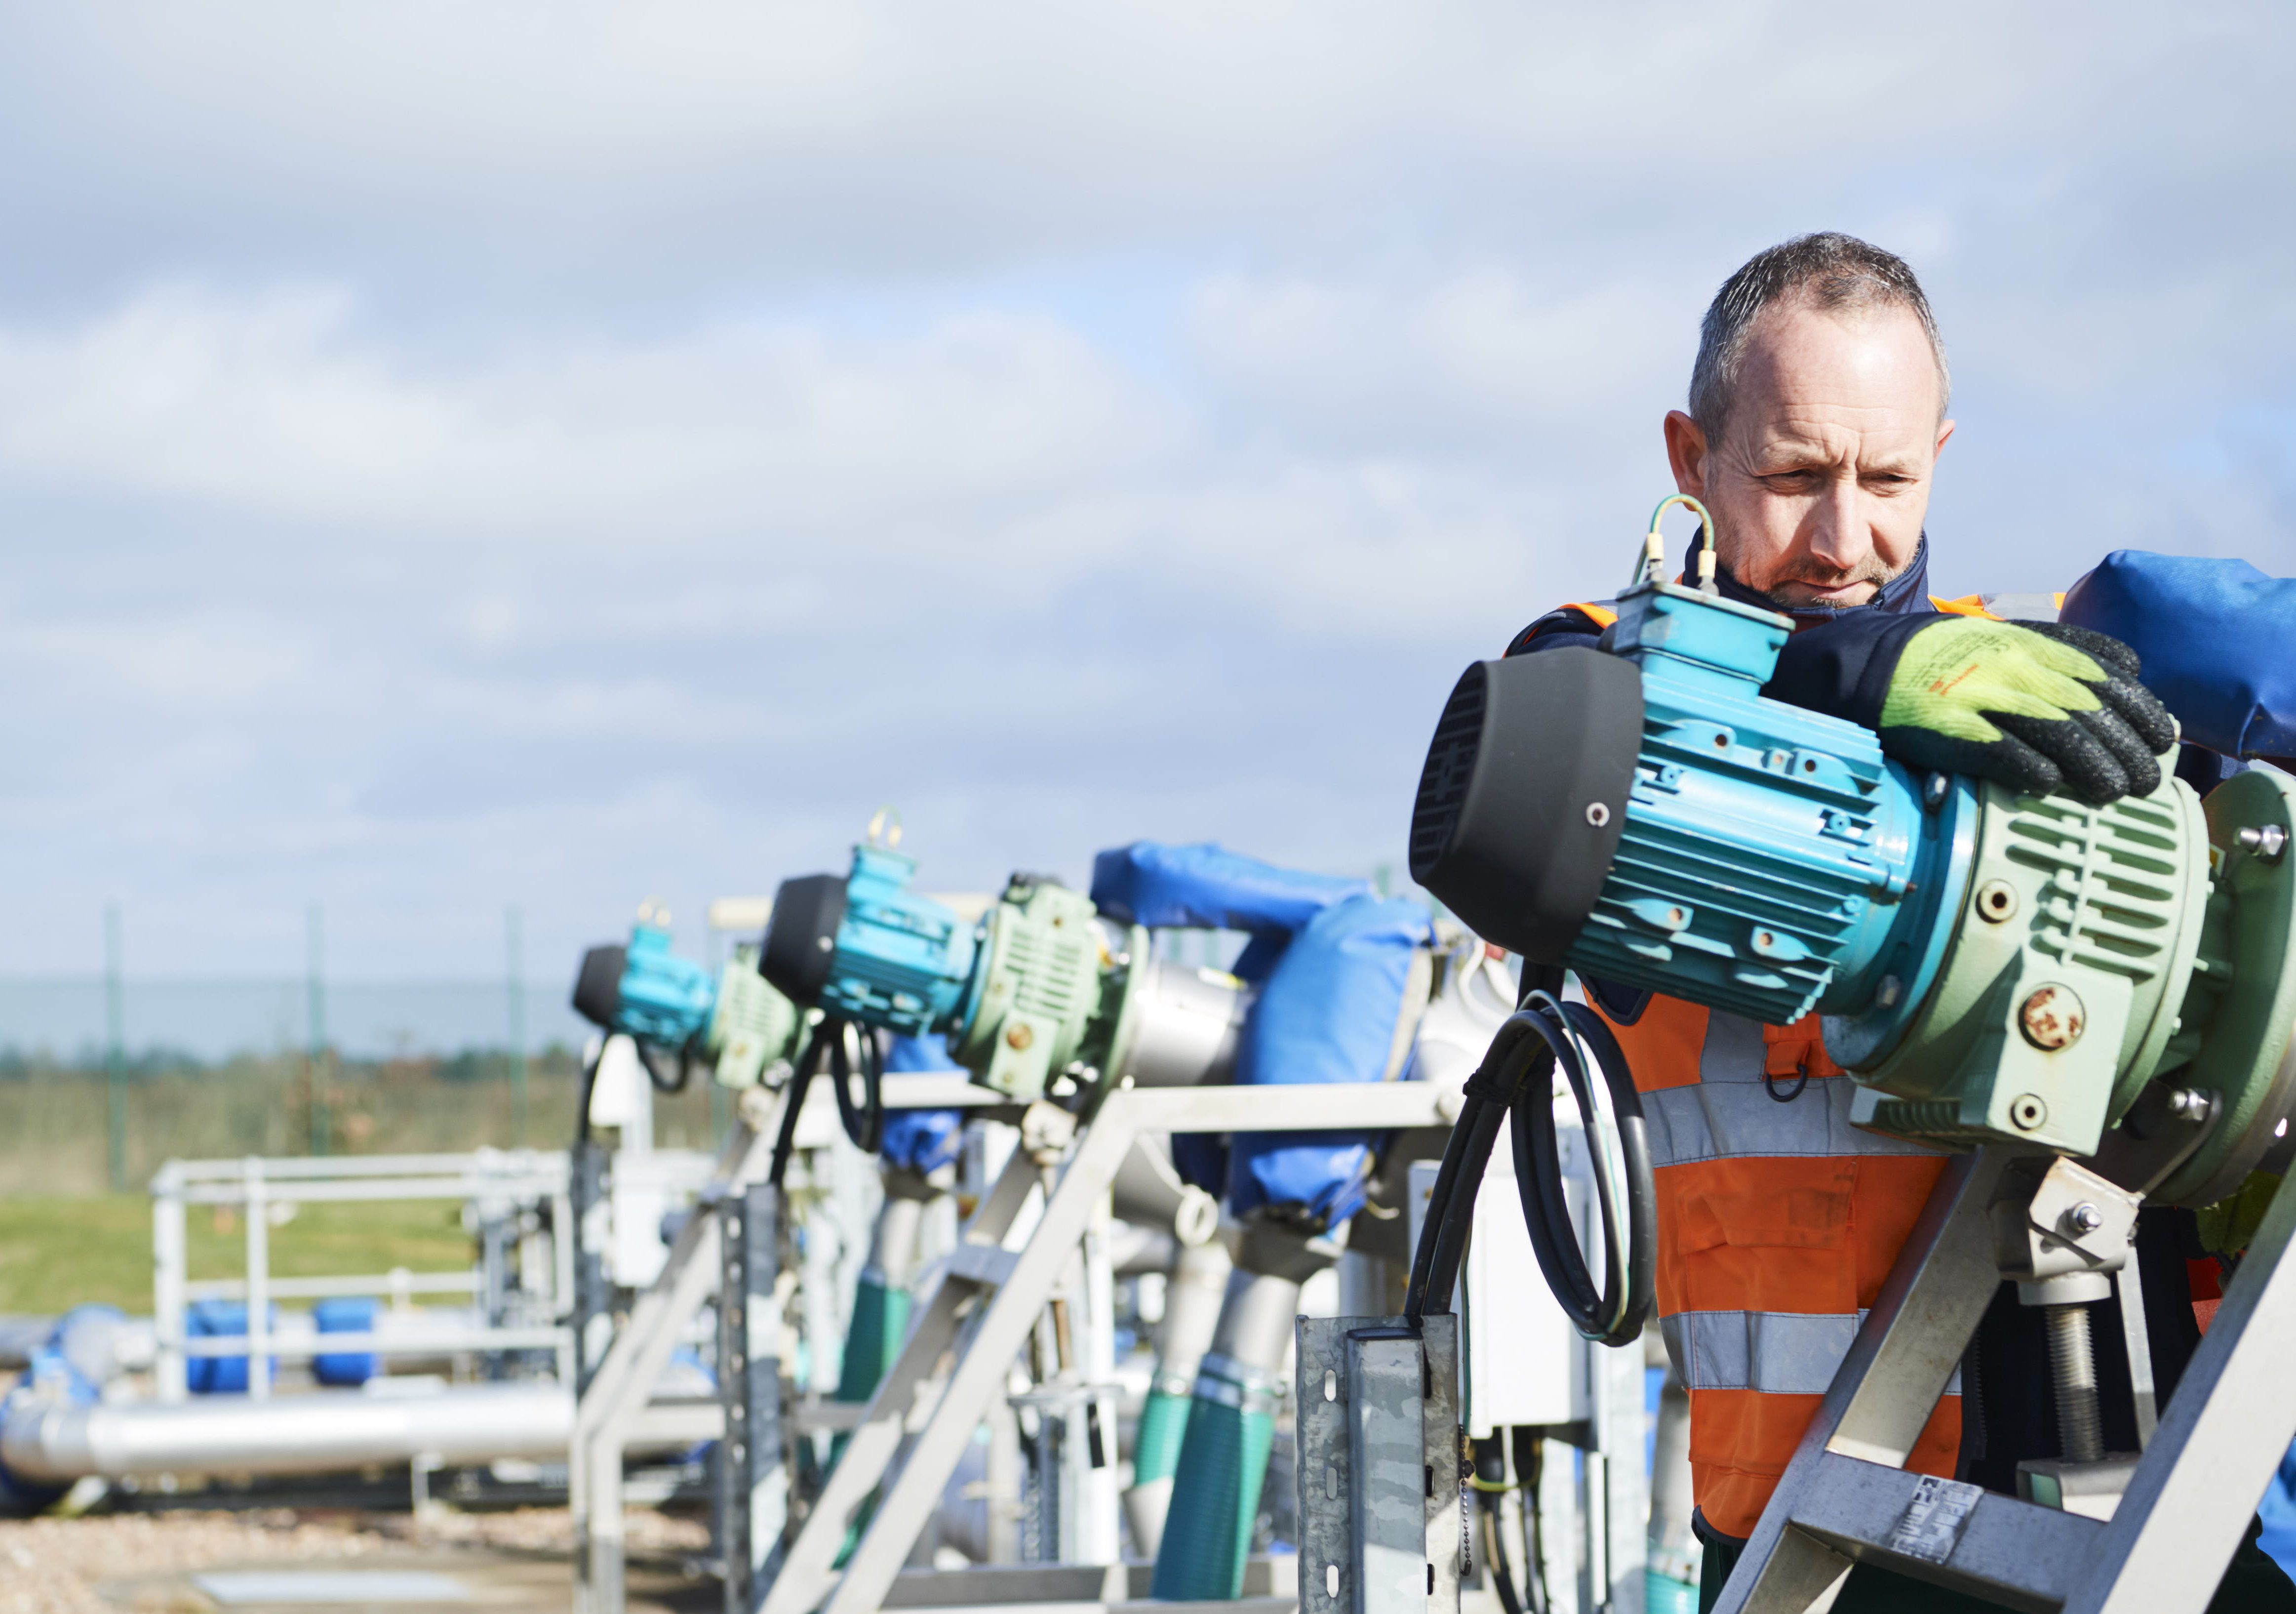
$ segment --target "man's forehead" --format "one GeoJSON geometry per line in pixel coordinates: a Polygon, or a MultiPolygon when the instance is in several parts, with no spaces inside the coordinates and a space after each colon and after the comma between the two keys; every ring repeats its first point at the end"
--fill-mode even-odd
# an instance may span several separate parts
{"type": "Polygon", "coordinates": [[[1733,413],[1744,424],[1769,434],[1781,430],[1798,435],[1829,421],[1881,430],[1893,416],[1926,430],[1941,414],[1942,382],[1926,332],[1912,311],[1898,305],[1828,311],[1799,301],[1766,311],[1748,334],[1733,413]]]}

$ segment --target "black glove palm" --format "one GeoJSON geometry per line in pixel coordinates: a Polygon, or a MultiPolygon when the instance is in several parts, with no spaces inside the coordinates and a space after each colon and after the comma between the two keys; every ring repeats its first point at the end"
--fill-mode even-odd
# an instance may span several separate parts
{"type": "Polygon", "coordinates": [[[1884,751],[1912,766],[1982,778],[2031,795],[2062,793],[2098,806],[2130,794],[2147,795],[2160,788],[2159,756],[2176,744],[2177,726],[2165,707],[2137,681],[2139,660],[2124,643],[2092,630],[2048,622],[2006,622],[1954,615],[1928,624],[1906,638],[1887,684],[1877,729],[1884,751]]]}

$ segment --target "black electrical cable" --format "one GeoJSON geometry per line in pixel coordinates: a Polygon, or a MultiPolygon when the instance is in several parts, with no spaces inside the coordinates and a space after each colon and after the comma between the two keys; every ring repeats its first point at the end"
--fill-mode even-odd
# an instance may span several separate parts
{"type": "Polygon", "coordinates": [[[1484,1562],[1505,1614],[1527,1614],[1523,1598],[1517,1589],[1514,1576],[1508,1561],[1503,1531],[1502,1497],[1515,1488],[1506,1484],[1505,1445],[1502,1436],[1495,1433],[1493,1437],[1472,1441],[1472,1484],[1484,1529],[1484,1562]]]}
{"type": "Polygon", "coordinates": [[[1498,1493],[1480,1491],[1478,1495],[1485,1536],[1484,1558],[1505,1614],[1527,1614],[1523,1600],[1518,1590],[1506,1556],[1502,1532],[1498,1493]]]}
{"type": "Polygon", "coordinates": [[[1615,1037],[1593,1010],[1541,991],[1531,993],[1528,1014],[1565,1075],[1589,1143],[1606,1272],[1599,1287],[1588,1269],[1563,1194],[1563,1176],[1552,1102],[1533,1101],[1528,1094],[1513,1108],[1513,1132],[1518,1187],[1531,1241],[1550,1287],[1580,1333],[1607,1345],[1624,1346],[1639,1338],[1654,1299],[1655,1189],[1638,1094],[1615,1037]],[[1608,1090],[1611,1120],[1606,1123],[1579,1048],[1590,1049],[1608,1090]],[[1605,1130],[1614,1130],[1624,1168],[1624,1184],[1615,1182],[1601,1140],[1605,1130]]]}
{"type": "Polygon", "coordinates": [[[591,1142],[590,1112],[597,1070],[603,1056],[604,1040],[600,1040],[598,1056],[586,1060],[581,1072],[578,1086],[575,1141],[578,1147],[591,1142]]]}
{"type": "Polygon", "coordinates": [[[1541,1512],[1535,1502],[1543,1480],[1545,1448],[1541,1432],[1534,1428],[1517,1426],[1510,1431],[1523,1529],[1526,1562],[1522,1584],[1531,1614],[1548,1614],[1551,1604],[1546,1580],[1546,1558],[1541,1512]]]}
{"type": "Polygon", "coordinates": [[[1591,1009],[1561,1001],[1562,971],[1550,968],[1526,971],[1521,1008],[1499,1028],[1480,1066],[1464,1086],[1464,1099],[1438,1172],[1414,1261],[1405,1313],[1411,1322],[1449,1309],[1476,1195],[1500,1125],[1510,1117],[1517,1179],[1527,1229],[1550,1288],[1579,1332],[1602,1343],[1621,1346],[1639,1338],[1654,1302],[1655,1192],[1640,1100],[1617,1040],[1591,1009]],[[1591,1151],[1605,1272],[1599,1284],[1588,1269],[1570,1213],[1553,1109],[1553,1075],[1559,1064],[1576,1104],[1591,1151]],[[1615,1139],[1624,1184],[1613,1181],[1608,1141],[1615,1139]]]}
{"type": "Polygon", "coordinates": [[[793,1148],[799,1118],[812,1083],[826,1060],[841,1120],[849,1138],[865,1152],[875,1154],[882,1146],[883,1126],[882,1052],[873,1032],[855,1023],[830,1016],[818,1022],[793,1068],[783,1101],[782,1117],[767,1178],[771,1186],[781,1186],[793,1148]],[[849,1033],[859,1042],[863,1094],[857,1099],[850,1092],[854,1061],[848,1040],[849,1033]]]}
{"type": "Polygon", "coordinates": [[[882,1146],[884,1122],[882,1094],[882,1051],[875,1035],[868,1027],[845,1021],[831,1047],[832,1079],[841,1122],[849,1140],[865,1154],[876,1154],[882,1146]],[[857,1099],[849,1091],[854,1074],[852,1053],[848,1042],[857,1042],[863,1091],[857,1099]]]}
{"type": "Polygon", "coordinates": [[[676,1094],[684,1091],[690,1082],[692,1071],[691,1042],[678,1049],[676,1074],[674,1077],[665,1071],[660,1061],[660,1050],[639,1039],[632,1038],[639,1058],[653,1088],[665,1095],[676,1094]]]}

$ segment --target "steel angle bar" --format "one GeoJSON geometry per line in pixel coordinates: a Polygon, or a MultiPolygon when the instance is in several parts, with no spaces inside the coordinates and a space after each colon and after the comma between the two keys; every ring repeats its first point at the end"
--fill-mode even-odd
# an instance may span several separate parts
{"type": "MultiPolygon", "coordinates": [[[[898,1452],[906,1427],[940,1356],[959,1338],[964,1308],[984,1291],[980,1282],[956,1271],[945,1275],[913,1324],[902,1350],[857,1420],[760,1606],[763,1614],[809,1614],[838,1584],[836,1566],[852,1517],[881,1483],[898,1452]]],[[[961,1246],[999,1254],[1041,1172],[1025,1146],[1015,1149],[964,1232],[961,1246]]],[[[875,1510],[869,1532],[849,1557],[856,1570],[884,1550],[881,1536],[890,1498],[875,1510]]],[[[887,1577],[898,1573],[922,1519],[921,1513],[887,1566],[887,1577]]],[[[1004,1372],[1020,1349],[1017,1342],[996,1364],[993,1390],[1001,1390],[1004,1372]]],[[[934,1417],[955,1416],[955,1404],[946,1392],[935,1409],[934,1417]]],[[[984,1396],[963,1431],[968,1441],[988,1404],[984,1396]]],[[[960,1356],[972,1357],[979,1345],[977,1335],[968,1338],[960,1356]]],[[[981,1316],[996,1304],[975,1308],[981,1316]]]]}
{"type": "Polygon", "coordinates": [[[1134,1105],[1118,1103],[1127,1093],[1111,1097],[1075,1149],[1010,1274],[968,1321],[964,1346],[930,1418],[904,1451],[843,1577],[824,1605],[824,1614],[873,1614],[881,1607],[925,1520],[938,1504],[963,1453],[1066,1269],[1141,1127],[1134,1105]]]}
{"type": "Polygon", "coordinates": [[[1414,1614],[1458,1606],[1460,1576],[1467,1561],[1466,1517],[1461,1507],[1456,1381],[1451,1375],[1425,1375],[1426,1361],[1456,1355],[1458,1319],[1444,1313],[1425,1316],[1414,1338],[1403,1317],[1300,1319],[1296,1330],[1295,1433],[1301,1534],[1299,1592],[1302,1614],[1414,1614]]]}
{"type": "Polygon", "coordinates": [[[2198,1614],[2207,1607],[2251,1518],[2252,1508],[2296,1434],[2296,1376],[2287,1370],[2287,1341],[2296,1336],[2296,1264],[2286,1259],[2296,1233],[2296,1194],[2283,1183],[2196,1353],[2183,1373],[2126,1493],[2064,1606],[2068,1614],[2198,1614]]]}
{"type": "Polygon", "coordinates": [[[1909,1577],[2038,1614],[2058,1609],[2105,1529],[2095,1520],[1986,1491],[1973,1485],[1914,1473],[1829,1453],[1820,1457],[1815,1484],[1803,1493],[1792,1515],[1792,1527],[1849,1560],[1880,1564],[1909,1577]]]}
{"type": "MultiPolygon", "coordinates": [[[[1132,1142],[1142,1132],[1386,1129],[1442,1124],[1436,1090],[1429,1083],[1397,1083],[1357,1085],[1123,1090],[1109,1095],[1075,1147],[1025,1248],[1006,1252],[1004,1240],[1040,1172],[1025,1147],[1016,1152],[965,1233],[977,1250],[955,1260],[855,1430],[763,1604],[762,1614],[872,1614],[880,1606],[983,1416],[1003,1391],[1004,1376],[1071,1258],[1132,1142]],[[955,1365],[918,1433],[905,1441],[903,1432],[927,1387],[924,1381],[951,1344],[957,1345],[955,1365]],[[884,1490],[840,1579],[833,1566],[850,1519],[881,1483],[884,1490]],[[960,1321],[960,1311],[977,1296],[986,1299],[960,1321]]],[[[1022,1125],[1068,1123],[1064,1113],[1043,1104],[1031,1108],[1022,1125]]]]}
{"type": "Polygon", "coordinates": [[[724,1562],[724,1614],[752,1614],[780,1550],[787,1516],[788,1477],[783,1466],[783,1427],[776,1344],[780,1323],[775,1292],[778,1238],[778,1194],[769,1184],[755,1183],[727,1198],[720,1213],[725,1223],[721,1243],[724,1264],[718,1309],[718,1375],[723,1434],[717,1453],[718,1550],[724,1562]]]}

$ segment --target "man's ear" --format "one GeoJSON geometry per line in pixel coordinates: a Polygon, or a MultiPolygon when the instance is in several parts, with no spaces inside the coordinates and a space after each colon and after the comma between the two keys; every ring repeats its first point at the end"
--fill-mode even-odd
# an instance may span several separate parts
{"type": "Polygon", "coordinates": [[[1956,423],[1949,419],[1940,422],[1932,453],[1933,460],[1942,450],[1953,434],[1956,428],[1956,423]]]}
{"type": "Polygon", "coordinates": [[[1705,497],[1709,448],[1705,433],[1695,420],[1684,411],[1673,410],[1666,416],[1663,429],[1669,463],[1678,492],[1695,498],[1705,497]]]}

